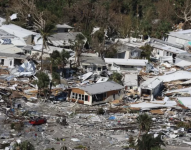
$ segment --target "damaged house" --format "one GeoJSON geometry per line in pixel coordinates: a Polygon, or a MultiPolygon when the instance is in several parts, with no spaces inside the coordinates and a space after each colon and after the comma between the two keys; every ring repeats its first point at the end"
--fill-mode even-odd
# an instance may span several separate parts
{"type": "Polygon", "coordinates": [[[163,87],[163,80],[158,77],[154,77],[154,78],[147,79],[147,80],[141,83],[140,87],[139,91],[140,89],[141,96],[143,96],[143,98],[147,100],[152,100],[150,101],[154,100],[155,97],[160,95],[161,92],[163,87]]]}
{"type": "Polygon", "coordinates": [[[13,67],[18,66],[22,64],[23,60],[27,59],[26,58],[26,56],[17,54],[2,53],[0,51],[0,65],[4,67],[11,68],[15,68],[13,67]]]}
{"type": "Polygon", "coordinates": [[[136,74],[125,74],[124,81],[123,83],[126,91],[127,90],[133,89],[134,90],[138,88],[138,75],[136,74]]]}
{"type": "Polygon", "coordinates": [[[136,47],[134,47],[126,45],[121,45],[117,47],[117,58],[124,59],[136,59],[140,58],[142,50],[136,47]]]}
{"type": "Polygon", "coordinates": [[[121,85],[112,81],[106,81],[108,82],[104,82],[93,84],[87,85],[79,87],[77,87],[70,89],[69,99],[74,102],[76,102],[77,101],[79,103],[89,105],[93,105],[97,104],[104,103],[117,99],[118,99],[123,92],[124,87],[121,85]]]}
{"type": "Polygon", "coordinates": [[[89,72],[95,71],[97,72],[101,72],[107,69],[106,66],[105,62],[104,61],[101,57],[88,55],[82,54],[80,57],[80,67],[84,70],[82,71],[89,72]]]}
{"type": "Polygon", "coordinates": [[[136,71],[140,70],[144,67],[145,67],[148,62],[148,60],[138,59],[123,59],[109,58],[105,58],[105,62],[107,65],[108,70],[120,72],[125,71],[136,71]]]}

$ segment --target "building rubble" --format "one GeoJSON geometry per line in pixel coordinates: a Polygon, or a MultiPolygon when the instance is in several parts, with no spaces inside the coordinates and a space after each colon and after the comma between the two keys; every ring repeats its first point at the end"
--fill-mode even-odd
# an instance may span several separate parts
{"type": "MultiPolygon", "coordinates": [[[[79,56],[79,67],[71,67],[75,62],[75,54],[72,50],[68,50],[72,56],[68,59],[66,64],[59,73],[60,83],[54,85],[50,82],[47,89],[50,93],[46,93],[36,85],[36,81],[38,81],[36,74],[41,71],[39,58],[33,58],[27,54],[26,57],[20,57],[16,53],[10,55],[3,52],[3,56],[0,60],[1,65],[0,72],[0,149],[11,150],[14,144],[27,140],[31,142],[37,150],[44,150],[48,148],[54,148],[57,150],[64,146],[70,149],[77,149],[82,146],[84,150],[125,150],[130,144],[129,140],[132,136],[136,145],[140,134],[137,118],[140,114],[146,113],[152,117],[153,124],[149,133],[157,136],[162,133],[161,137],[167,147],[191,147],[191,126],[190,122],[191,118],[191,61],[183,55],[188,56],[185,50],[176,47],[171,43],[155,39],[148,41],[144,41],[134,38],[118,39],[117,40],[123,44],[119,49],[116,58],[101,58],[94,52],[84,52],[79,56]],[[150,62],[149,60],[140,58],[141,51],[140,47],[148,44],[154,47],[150,62]],[[120,81],[115,77],[116,73],[120,75],[120,81]]],[[[33,33],[24,31],[20,41],[24,42],[23,52],[30,51],[31,45],[25,43],[27,36],[33,35],[33,33]]],[[[64,46],[57,34],[53,36],[52,52],[60,45],[64,46]]],[[[73,29],[74,28],[65,24],[57,26],[61,28],[73,29]]],[[[51,77],[51,71],[46,68],[43,72],[51,77]]],[[[39,41],[34,47],[43,47],[39,41]]],[[[5,30],[8,25],[2,25],[1,30],[5,30]]],[[[14,39],[12,45],[17,46],[14,39]]],[[[36,39],[40,36],[34,33],[36,39]]],[[[50,57],[48,51],[45,57],[50,57]]],[[[8,52],[13,53],[13,48],[8,52]]],[[[6,46],[2,44],[0,48],[6,46]]],[[[18,52],[23,50],[19,48],[18,52]]],[[[65,35],[66,33],[60,34],[65,35]]]]}

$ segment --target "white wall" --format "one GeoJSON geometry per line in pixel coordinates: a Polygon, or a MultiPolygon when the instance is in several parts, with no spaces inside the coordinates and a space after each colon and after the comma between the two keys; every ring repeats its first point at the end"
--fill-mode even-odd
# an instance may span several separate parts
{"type": "Polygon", "coordinates": [[[0,58],[0,59],[4,59],[4,65],[2,65],[10,68],[14,68],[14,58],[0,58]]]}
{"type": "Polygon", "coordinates": [[[181,46],[185,44],[187,41],[188,43],[188,41],[180,38],[171,36],[169,35],[167,42],[174,44],[181,45],[181,46]]]}
{"type": "Polygon", "coordinates": [[[125,59],[129,59],[130,57],[130,51],[126,51],[125,58],[125,59]]]}

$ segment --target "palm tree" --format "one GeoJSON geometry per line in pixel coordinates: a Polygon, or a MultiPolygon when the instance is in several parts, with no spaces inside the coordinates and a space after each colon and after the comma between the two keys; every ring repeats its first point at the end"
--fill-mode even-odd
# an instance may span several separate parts
{"type": "MultiPolygon", "coordinates": [[[[43,90],[45,94],[47,94],[46,91],[47,93],[46,89],[48,88],[50,81],[49,77],[46,73],[42,72],[38,72],[36,75],[38,79],[36,82],[36,83],[38,86],[38,91],[41,90],[39,91],[43,90]]],[[[41,93],[40,91],[39,95],[41,93]]]]}
{"type": "Polygon", "coordinates": [[[42,39],[43,42],[41,54],[41,70],[42,72],[43,63],[42,59],[44,51],[43,50],[47,48],[48,48],[47,42],[49,42],[47,41],[51,42],[49,38],[54,32],[55,26],[56,25],[51,24],[47,24],[44,22],[45,23],[38,28],[38,29],[41,35],[41,36],[38,40],[42,39]]]}
{"type": "Polygon", "coordinates": [[[138,139],[138,145],[137,143],[138,150],[162,150],[161,147],[162,145],[165,146],[164,142],[161,140],[161,134],[159,134],[155,139],[153,134],[144,134],[142,137],[142,139],[138,139]]]}
{"type": "Polygon", "coordinates": [[[78,67],[80,65],[80,61],[79,58],[82,52],[82,50],[84,46],[85,42],[85,38],[83,34],[77,34],[75,41],[70,41],[72,44],[74,48],[75,52],[75,61],[78,67]]]}
{"type": "Polygon", "coordinates": [[[140,131],[139,136],[141,133],[142,132],[147,132],[145,133],[149,132],[150,129],[152,124],[152,120],[151,116],[147,115],[149,114],[143,113],[145,114],[141,114],[137,117],[137,121],[140,131]]]}
{"type": "Polygon", "coordinates": [[[61,61],[62,59],[62,63],[63,67],[65,64],[66,66],[67,60],[70,56],[70,53],[63,49],[60,53],[61,61]]]}

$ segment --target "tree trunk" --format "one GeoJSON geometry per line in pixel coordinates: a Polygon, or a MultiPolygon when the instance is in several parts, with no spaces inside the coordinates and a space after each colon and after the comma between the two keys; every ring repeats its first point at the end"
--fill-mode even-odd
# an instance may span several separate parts
{"type": "Polygon", "coordinates": [[[43,64],[42,60],[43,62],[42,56],[43,58],[43,51],[44,45],[44,41],[43,39],[43,44],[41,54],[41,70],[39,71],[42,71],[43,64]]]}

